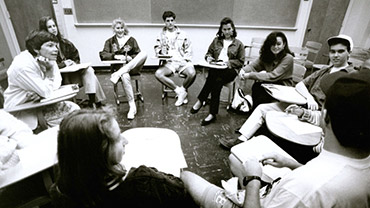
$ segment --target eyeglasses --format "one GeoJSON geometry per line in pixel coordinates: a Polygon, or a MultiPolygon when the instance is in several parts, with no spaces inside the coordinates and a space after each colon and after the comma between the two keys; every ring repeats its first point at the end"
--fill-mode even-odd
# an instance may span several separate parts
{"type": "Polygon", "coordinates": [[[271,191],[272,187],[279,182],[280,182],[281,178],[282,177],[279,177],[277,178],[271,182],[270,183],[268,182],[263,181],[261,185],[261,187],[262,187],[266,186],[262,195],[261,194],[261,198],[265,198],[271,191]]]}

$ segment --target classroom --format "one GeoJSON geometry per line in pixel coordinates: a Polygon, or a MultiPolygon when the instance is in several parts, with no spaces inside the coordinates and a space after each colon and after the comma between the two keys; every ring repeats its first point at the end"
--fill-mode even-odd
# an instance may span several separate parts
{"type": "MultiPolygon", "coordinates": [[[[221,141],[242,140],[246,123],[259,103],[252,107],[251,102],[239,95],[241,90],[250,96],[254,90],[254,82],[243,82],[238,68],[235,80],[222,84],[216,110],[217,117],[212,111],[212,91],[206,99],[200,98],[213,67],[205,56],[219,29],[221,30],[220,21],[225,17],[229,17],[235,25],[236,37],[243,45],[243,67],[248,69],[248,65],[257,60],[263,43],[270,34],[280,30],[286,37],[290,50],[294,55],[294,69],[298,65],[305,70],[297,79],[293,78],[294,85],[284,88],[284,82],[271,83],[279,86],[263,84],[260,87],[267,95],[282,103],[295,103],[300,106],[308,105],[308,98],[303,95],[297,95],[303,102],[291,101],[296,93],[294,86],[308,76],[322,69],[333,65],[328,38],[343,35],[350,38],[349,44],[353,53],[348,53],[348,61],[354,69],[359,71],[370,57],[370,0],[175,0],[47,0],[0,0],[0,113],[7,111],[14,115],[21,111],[19,106],[6,109],[3,94],[9,86],[7,73],[15,57],[26,49],[25,40],[30,31],[39,28],[40,17],[49,16],[56,22],[58,32],[78,49],[80,63],[91,69],[105,99],[100,99],[98,93],[92,98],[88,92],[86,84],[76,91],[73,87],[71,92],[61,100],[67,100],[82,109],[99,108],[99,105],[108,106],[116,112],[116,119],[120,130],[129,142],[126,148],[126,168],[138,166],[140,162],[157,168],[161,171],[180,176],[180,170],[186,170],[195,173],[216,186],[225,188],[224,182],[237,175],[230,155],[243,154],[246,147],[251,152],[255,151],[246,145],[250,138],[245,137],[248,141],[225,148],[221,141]],[[176,87],[172,87],[159,78],[158,71],[166,67],[170,60],[158,58],[156,46],[159,35],[166,24],[161,15],[166,11],[171,11],[176,14],[175,25],[186,33],[187,39],[191,41],[191,60],[196,76],[189,86],[185,88],[186,95],[179,105],[180,87],[184,88],[188,74],[184,77],[179,73],[169,76],[176,87]],[[102,59],[101,51],[105,50],[106,41],[116,34],[111,22],[121,17],[131,36],[136,40],[140,51],[145,53],[140,75],[131,75],[134,100],[130,100],[123,78],[116,84],[112,84],[112,70],[117,62],[102,59]],[[319,43],[321,47],[312,54],[307,42],[319,43]],[[233,106],[238,102],[240,106],[247,103],[250,111],[242,112],[233,106]],[[202,105],[196,110],[197,101],[201,101],[202,105]],[[252,41],[262,39],[258,46],[252,41]],[[99,101],[92,105],[89,100],[94,99],[99,101]],[[279,93],[287,89],[283,96],[279,97],[279,93]],[[132,109],[134,104],[135,113],[130,115],[132,109]],[[208,115],[215,115],[208,121],[208,115]],[[243,98],[237,101],[237,95],[243,98]],[[301,53],[306,53],[302,60],[301,53]]],[[[15,165],[16,169],[0,172],[0,207],[56,207],[51,201],[48,186],[56,181],[53,167],[56,163],[56,127],[38,132],[38,126],[35,132],[41,136],[37,142],[43,150],[33,147],[19,153],[23,167],[15,165]],[[39,166],[46,165],[40,170],[32,166],[32,160],[41,160],[39,166]],[[28,159],[22,160],[31,151],[39,152],[28,159]],[[54,155],[54,157],[43,160],[44,155],[54,155]],[[55,137],[55,140],[47,141],[44,137],[55,137]],[[46,151],[48,145],[54,146],[46,151]],[[24,171],[23,177],[18,170],[24,171]],[[12,174],[9,180],[4,178],[12,174]]],[[[323,144],[322,131],[318,124],[310,123],[275,112],[267,114],[263,117],[264,123],[253,133],[263,143],[255,144],[255,149],[278,149],[303,165],[321,153],[313,148],[323,144]],[[295,129],[286,126],[291,124],[295,129]]],[[[264,166],[262,179],[270,178],[272,186],[279,173],[264,166]],[[266,174],[271,171],[274,176],[266,174]]],[[[1,119],[0,133],[5,124],[1,119]]]]}

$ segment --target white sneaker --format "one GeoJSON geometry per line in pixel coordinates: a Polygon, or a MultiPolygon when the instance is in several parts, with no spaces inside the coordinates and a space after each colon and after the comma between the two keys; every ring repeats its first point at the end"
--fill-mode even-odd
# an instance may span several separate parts
{"type": "Polygon", "coordinates": [[[130,109],[127,115],[127,119],[131,120],[135,118],[136,113],[136,109],[130,108],[130,109]]]}
{"type": "Polygon", "coordinates": [[[110,80],[113,84],[117,84],[117,83],[120,78],[120,77],[117,73],[113,73],[111,76],[110,80]]]}
{"type": "Polygon", "coordinates": [[[178,98],[177,96],[177,101],[175,102],[175,106],[181,106],[184,102],[185,98],[186,100],[187,94],[187,93],[185,89],[184,88],[180,88],[178,95],[177,93],[178,98]]]}
{"type": "Polygon", "coordinates": [[[186,96],[183,102],[183,104],[187,104],[188,102],[188,98],[186,96]]]}

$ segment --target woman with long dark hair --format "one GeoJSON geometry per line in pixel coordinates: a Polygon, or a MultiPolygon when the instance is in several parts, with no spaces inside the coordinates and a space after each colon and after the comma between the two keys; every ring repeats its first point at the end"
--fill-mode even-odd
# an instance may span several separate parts
{"type": "Polygon", "coordinates": [[[252,87],[252,94],[253,106],[255,107],[262,103],[269,103],[275,101],[264,89],[260,84],[266,83],[277,84],[289,86],[293,86],[292,74],[293,70],[294,63],[292,53],[288,46],[288,41],[284,33],[276,31],[269,34],[265,40],[260,50],[260,56],[259,58],[243,68],[240,72],[240,77],[243,79],[247,79],[256,80],[252,87]]]}
{"type": "Polygon", "coordinates": [[[69,115],[61,122],[58,137],[58,160],[56,182],[51,189],[52,202],[57,207],[129,207],[133,208],[156,207],[195,207],[194,202],[186,190],[180,178],[159,171],[153,168],[142,166],[128,170],[120,163],[125,152],[125,147],[129,143],[122,135],[119,126],[112,109],[107,109],[106,106],[104,110],[95,110],[87,109],[73,112],[69,115]]]}
{"type": "Polygon", "coordinates": [[[224,85],[234,80],[238,73],[238,71],[244,64],[245,55],[244,46],[240,40],[236,39],[237,33],[233,22],[230,18],[226,17],[221,20],[218,32],[217,32],[216,36],[210,45],[205,56],[206,62],[216,61],[214,60],[221,61],[226,64],[227,68],[225,69],[209,69],[208,75],[205,83],[201,91],[198,96],[198,100],[191,109],[191,113],[194,114],[198,112],[202,106],[202,103],[207,99],[209,94],[211,94],[210,108],[208,116],[202,120],[201,125],[204,126],[209,124],[215,121],[219,106],[220,95],[223,85],[224,85]]]}

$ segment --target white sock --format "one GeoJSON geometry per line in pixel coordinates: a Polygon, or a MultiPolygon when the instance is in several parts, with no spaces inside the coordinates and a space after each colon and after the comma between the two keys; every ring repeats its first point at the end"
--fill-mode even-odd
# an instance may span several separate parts
{"type": "Polygon", "coordinates": [[[128,102],[130,109],[136,109],[136,107],[135,100],[133,99],[129,101],[128,102]]]}

